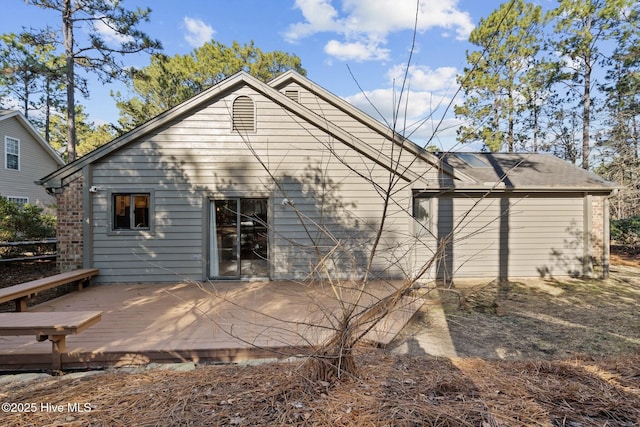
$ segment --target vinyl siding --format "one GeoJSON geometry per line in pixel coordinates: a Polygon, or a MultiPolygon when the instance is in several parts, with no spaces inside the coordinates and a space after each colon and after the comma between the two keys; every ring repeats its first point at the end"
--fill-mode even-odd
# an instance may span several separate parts
{"type": "MultiPolygon", "coordinates": [[[[299,91],[299,103],[324,118],[329,122],[340,127],[356,137],[360,139],[376,149],[390,156],[394,153],[394,158],[397,158],[399,152],[401,151],[399,146],[391,142],[389,138],[392,136],[392,132],[389,128],[383,135],[379,133],[372,131],[369,126],[355,118],[347,114],[339,108],[321,97],[294,83],[291,83],[278,89],[284,94],[287,90],[295,90],[299,91]]],[[[416,160],[415,156],[405,150],[400,156],[400,163],[403,168],[408,168],[421,175],[424,180],[438,180],[438,169],[432,165],[427,163],[420,159],[416,160]]],[[[403,134],[403,129],[395,129],[399,134],[403,134]]]]}
{"type": "Polygon", "coordinates": [[[0,121],[0,196],[27,197],[30,203],[45,207],[55,203],[55,198],[47,194],[43,186],[36,185],[35,181],[56,170],[59,166],[54,160],[33,138],[16,117],[11,117],[0,121]],[[20,171],[5,169],[5,135],[20,140],[20,150],[19,155],[20,171]]]}
{"type": "MultiPolygon", "coordinates": [[[[436,237],[426,237],[425,242],[435,248],[436,240],[452,235],[451,243],[447,245],[445,257],[438,265],[437,275],[441,279],[448,277],[498,277],[505,272],[512,277],[559,276],[580,275],[582,271],[584,239],[583,209],[584,198],[580,195],[570,196],[534,195],[490,196],[483,199],[479,197],[453,197],[445,195],[416,201],[430,211],[431,222],[426,225],[436,237]]],[[[430,253],[422,247],[418,257],[426,257],[430,253]]]]}
{"type": "MultiPolygon", "coordinates": [[[[334,238],[339,239],[345,250],[338,251],[330,268],[343,275],[361,274],[369,243],[382,215],[382,200],[376,191],[359,174],[370,176],[380,183],[387,182],[389,172],[321,130],[310,125],[247,87],[222,96],[219,100],[128,144],[92,166],[92,182],[100,191],[91,194],[93,215],[92,219],[93,265],[101,270],[100,282],[173,282],[187,279],[200,280],[207,278],[209,201],[216,198],[231,197],[269,197],[271,278],[304,278],[316,262],[307,231],[326,253],[335,244],[317,227],[328,229],[334,238]],[[110,192],[152,191],[154,200],[152,230],[118,233],[110,230],[110,192]],[[229,113],[233,99],[240,94],[249,95],[256,104],[256,131],[244,137],[232,131],[229,113]],[[277,186],[255,156],[257,156],[277,179],[277,186]],[[281,204],[284,198],[291,200],[296,208],[281,204]],[[306,232],[295,210],[305,217],[306,232]]],[[[381,242],[381,255],[373,266],[380,275],[398,276],[408,258],[393,266],[388,260],[407,251],[398,250],[406,241],[410,220],[395,205],[387,215],[387,230],[381,242]]],[[[398,192],[397,201],[404,209],[410,206],[410,187],[398,192]]]]}

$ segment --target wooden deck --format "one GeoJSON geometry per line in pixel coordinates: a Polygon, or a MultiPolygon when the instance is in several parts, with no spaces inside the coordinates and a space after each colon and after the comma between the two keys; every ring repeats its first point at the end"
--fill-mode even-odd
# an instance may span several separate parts
{"type": "MultiPolygon", "coordinates": [[[[319,343],[328,333],[326,326],[331,325],[331,315],[341,309],[330,288],[322,285],[309,286],[292,282],[216,282],[203,285],[188,283],[168,285],[152,284],[111,284],[91,286],[80,293],[72,293],[31,308],[29,312],[66,311],[102,311],[102,321],[78,335],[69,335],[66,344],[67,353],[62,360],[63,369],[133,365],[154,362],[231,362],[255,358],[276,357],[304,353],[308,346],[319,343]]],[[[0,337],[0,370],[11,371],[47,369],[51,362],[51,348],[48,342],[38,342],[31,336],[0,337]]],[[[423,303],[420,299],[406,298],[401,307],[367,335],[368,341],[385,345],[394,337],[423,303]]],[[[390,285],[376,283],[369,288],[370,292],[359,304],[364,305],[392,290],[390,285]]],[[[350,298],[349,293],[345,291],[345,298],[350,298]]]]}
{"type": "Polygon", "coordinates": [[[21,312],[27,310],[27,303],[28,297],[37,293],[60,286],[76,282],[79,291],[94,277],[99,274],[99,269],[80,269],[57,274],[0,289],[0,303],[15,300],[16,311],[21,312]]]}

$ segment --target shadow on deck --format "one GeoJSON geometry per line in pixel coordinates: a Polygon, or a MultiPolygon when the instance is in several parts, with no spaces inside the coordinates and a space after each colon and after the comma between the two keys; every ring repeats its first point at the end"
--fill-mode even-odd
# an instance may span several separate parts
{"type": "MultiPolygon", "coordinates": [[[[278,281],[274,282],[218,282],[201,285],[193,283],[167,284],[109,284],[92,286],[80,292],[74,292],[33,307],[29,311],[39,312],[56,311],[103,311],[102,321],[81,333],[67,337],[67,353],[62,356],[63,369],[103,368],[110,366],[142,365],[153,362],[225,363],[260,358],[275,358],[306,354],[327,336],[340,308],[332,290],[327,286],[278,281]]],[[[47,370],[51,363],[51,343],[37,341],[31,336],[0,337],[0,371],[47,370]]],[[[395,337],[424,302],[421,298],[404,297],[400,306],[367,335],[367,340],[371,345],[385,346],[395,337]]],[[[392,284],[374,282],[357,306],[363,307],[394,290],[392,284]]],[[[343,299],[356,298],[345,290],[343,299]]]]}

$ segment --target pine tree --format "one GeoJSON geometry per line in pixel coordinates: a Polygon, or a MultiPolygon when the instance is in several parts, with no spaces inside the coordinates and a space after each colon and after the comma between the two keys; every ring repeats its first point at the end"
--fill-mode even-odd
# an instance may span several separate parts
{"type": "Polygon", "coordinates": [[[520,81],[530,66],[530,61],[535,58],[541,47],[539,36],[542,23],[542,11],[540,7],[520,0],[513,0],[502,5],[487,18],[481,20],[478,26],[472,31],[469,41],[481,49],[467,53],[468,66],[458,80],[465,93],[465,103],[455,108],[456,115],[466,120],[468,124],[460,128],[458,138],[463,143],[479,141],[492,151],[499,151],[506,142],[508,151],[514,151],[516,139],[516,116],[521,107],[522,102],[519,90],[520,81]]]}
{"type": "Polygon", "coordinates": [[[241,45],[235,42],[230,46],[211,40],[188,54],[170,57],[160,54],[152,55],[149,66],[139,70],[131,70],[130,87],[136,95],[128,100],[123,98],[120,93],[114,94],[121,114],[120,123],[121,131],[129,130],[168,109],[190,98],[234,73],[243,70],[263,81],[267,81],[289,69],[293,69],[304,75],[306,71],[302,68],[299,56],[279,51],[264,52],[253,44],[241,45]]]}
{"type": "Polygon", "coordinates": [[[565,63],[565,67],[569,70],[566,80],[567,86],[580,93],[582,128],[581,155],[583,169],[590,169],[591,132],[593,109],[592,88],[596,82],[594,80],[594,71],[607,57],[603,48],[604,43],[615,37],[622,16],[625,10],[630,8],[635,4],[635,0],[559,0],[559,6],[554,12],[556,19],[555,27],[558,37],[553,45],[560,56],[568,59],[565,63]]]}
{"type": "Polygon", "coordinates": [[[152,39],[146,34],[136,28],[140,23],[148,20],[151,10],[138,8],[134,12],[123,8],[121,0],[26,0],[30,4],[55,11],[61,15],[62,39],[56,38],[52,40],[52,44],[64,47],[65,61],[65,76],[67,112],[67,155],[69,162],[76,159],[75,90],[86,91],[86,80],[76,73],[77,68],[96,74],[104,83],[125,76],[125,69],[121,59],[122,55],[144,51],[151,52],[161,48],[160,42],[152,39]],[[81,46],[76,36],[76,29],[86,27],[87,38],[81,46]],[[100,35],[105,28],[116,36],[110,38],[118,41],[107,41],[100,35]]]}
{"type": "Polygon", "coordinates": [[[606,77],[606,84],[601,88],[606,95],[605,106],[607,130],[596,146],[602,151],[602,163],[597,171],[607,178],[616,182],[622,186],[616,202],[612,204],[614,217],[623,218],[640,214],[640,188],[638,184],[640,175],[640,5],[636,4],[635,8],[626,9],[620,30],[617,34],[617,46],[609,62],[610,68],[606,77]]]}

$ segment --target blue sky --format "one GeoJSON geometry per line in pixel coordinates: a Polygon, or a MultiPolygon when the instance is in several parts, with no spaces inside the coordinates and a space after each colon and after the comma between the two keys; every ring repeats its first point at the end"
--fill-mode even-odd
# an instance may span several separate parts
{"type": "MultiPolygon", "coordinates": [[[[382,121],[379,112],[389,121],[401,77],[410,51],[416,6],[416,0],[124,0],[123,5],[128,9],[149,6],[152,10],[150,21],[140,28],[163,43],[165,55],[185,54],[212,38],[229,46],[234,40],[242,44],[252,41],[264,51],[281,50],[299,55],[310,79],[382,121]]],[[[482,17],[486,17],[503,2],[495,0],[421,0],[417,23],[419,30],[412,62],[410,87],[407,108],[407,123],[413,124],[411,139],[424,146],[432,134],[436,122],[441,118],[456,89],[455,76],[466,66],[465,51],[473,48],[466,40],[470,32],[482,17]]],[[[3,0],[2,33],[21,31],[22,27],[42,28],[47,25],[59,29],[61,18],[52,12],[28,5],[22,0],[3,0]]],[[[126,91],[124,84],[103,85],[94,81],[90,85],[91,99],[77,98],[85,106],[91,120],[100,123],[118,121],[118,110],[109,91],[126,91]]],[[[456,122],[449,113],[442,129],[431,143],[446,149],[452,149],[456,122]]],[[[136,54],[125,57],[127,65],[143,67],[148,64],[148,55],[136,54]]],[[[544,8],[553,7],[556,2],[552,0],[539,0],[544,8]]],[[[83,40],[82,30],[76,30],[76,38],[83,40]]],[[[104,32],[107,39],[113,35],[104,32]]]]}

